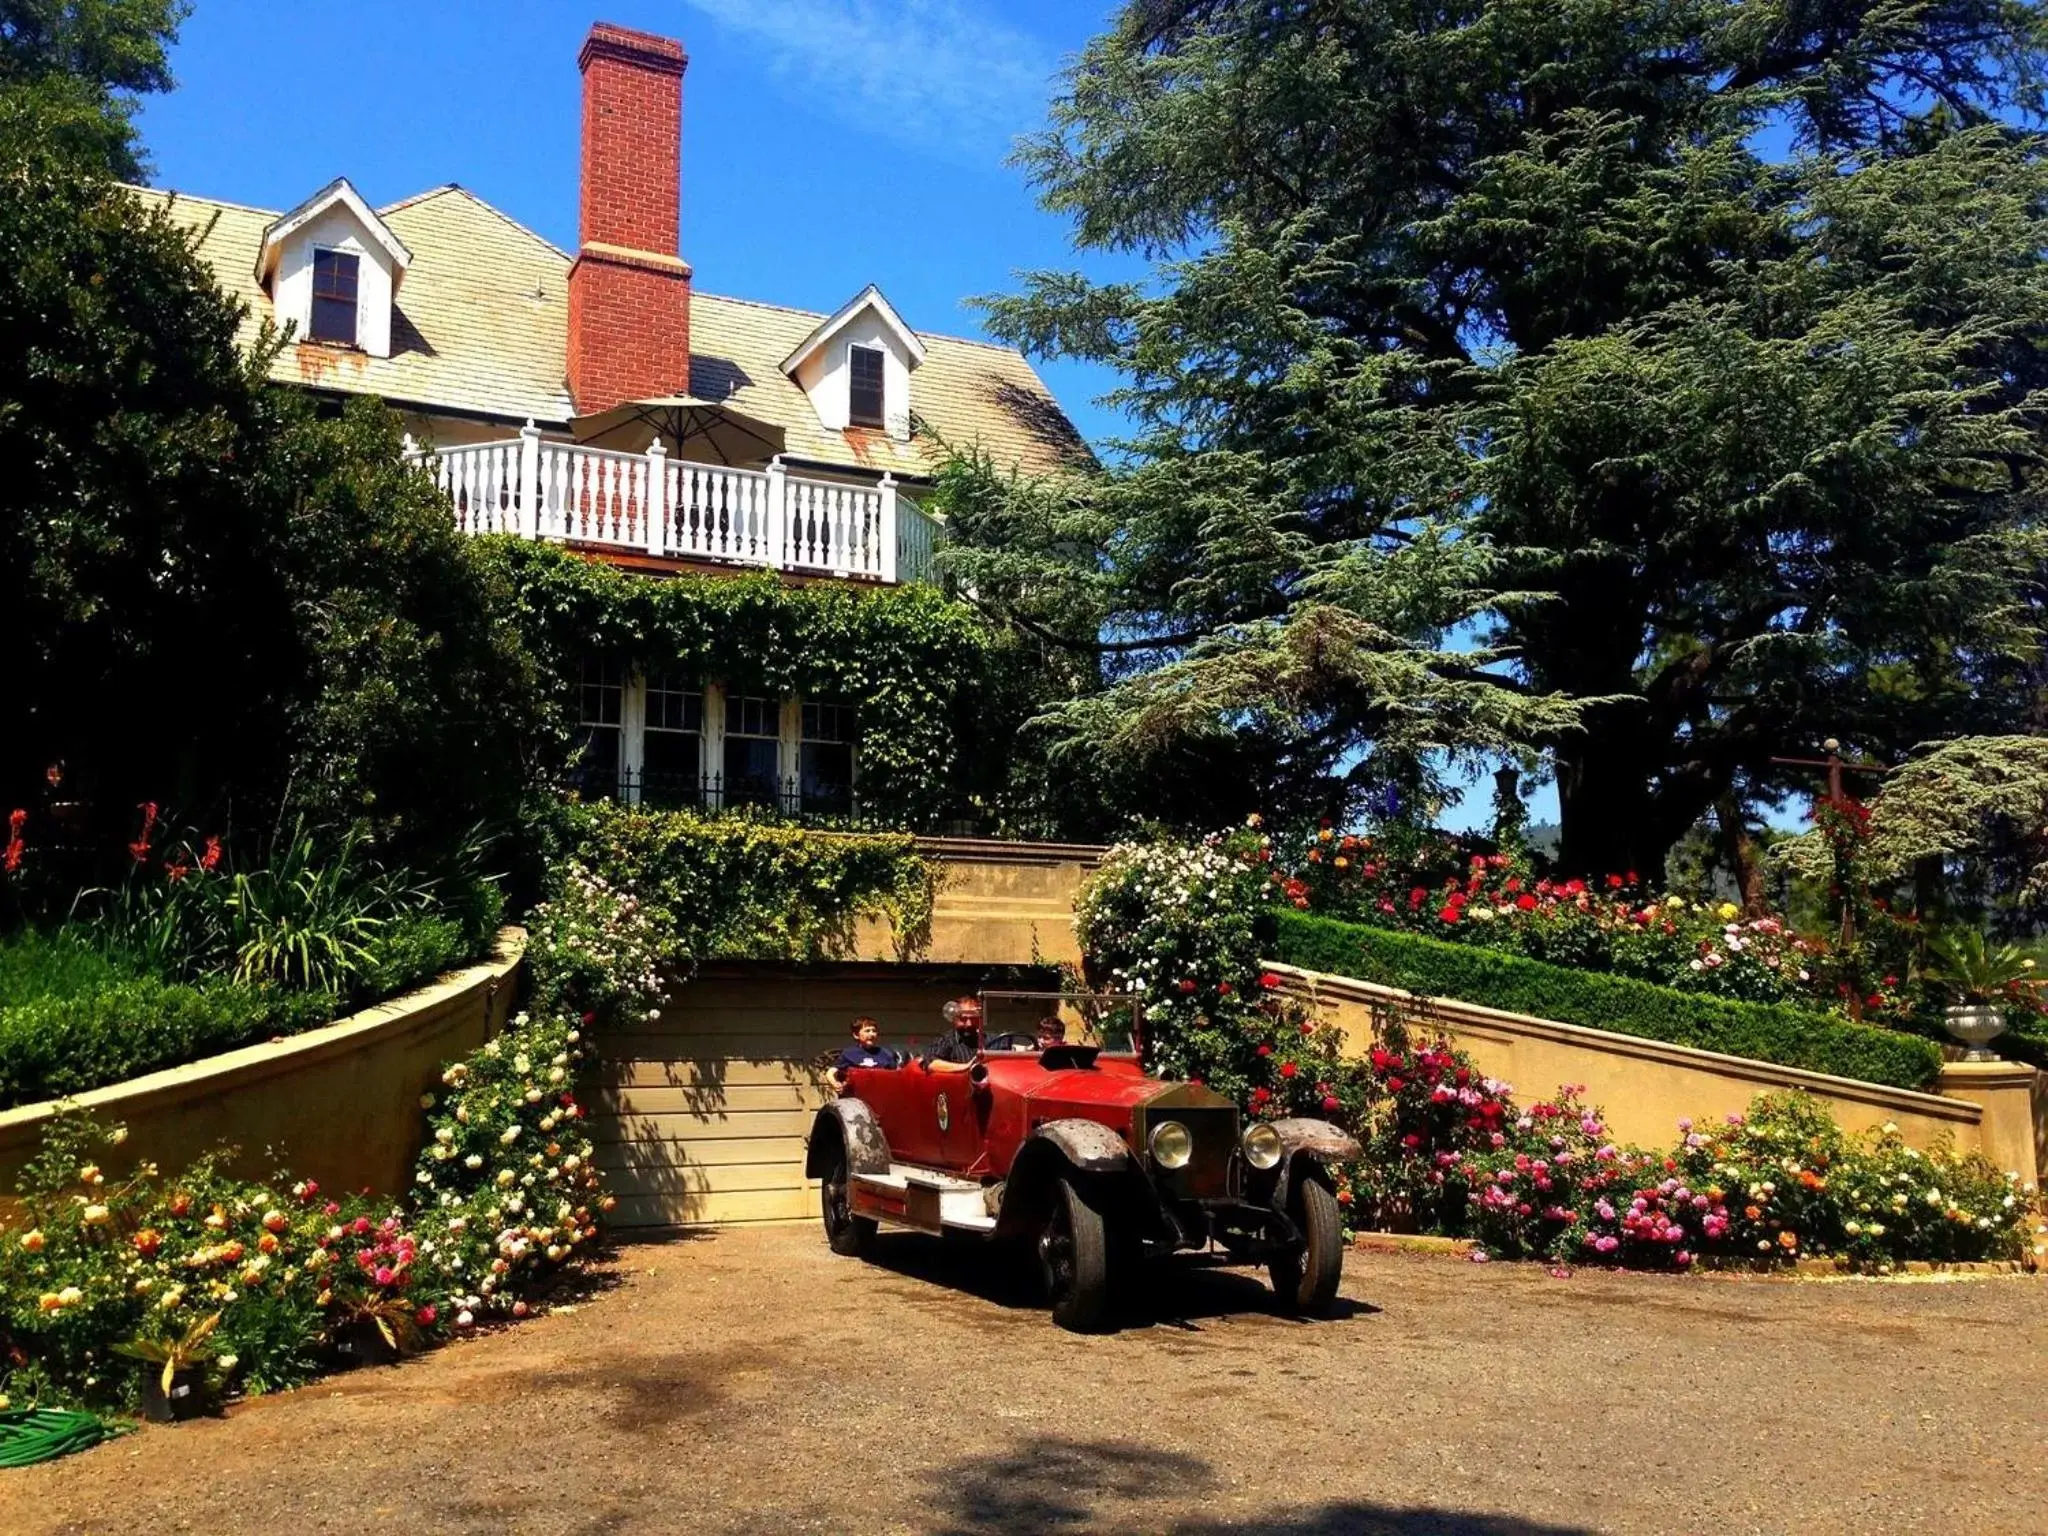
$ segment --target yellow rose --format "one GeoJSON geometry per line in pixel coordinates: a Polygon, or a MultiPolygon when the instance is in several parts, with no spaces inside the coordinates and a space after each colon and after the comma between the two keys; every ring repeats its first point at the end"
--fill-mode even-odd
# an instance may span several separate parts
{"type": "Polygon", "coordinates": [[[1734,919],[1739,916],[1740,910],[1733,902],[1724,902],[1717,908],[1717,914],[1725,921],[1734,919]]]}
{"type": "Polygon", "coordinates": [[[32,1229],[22,1235],[19,1241],[20,1246],[25,1250],[31,1253],[41,1252],[45,1245],[45,1237],[39,1229],[32,1229]]]}

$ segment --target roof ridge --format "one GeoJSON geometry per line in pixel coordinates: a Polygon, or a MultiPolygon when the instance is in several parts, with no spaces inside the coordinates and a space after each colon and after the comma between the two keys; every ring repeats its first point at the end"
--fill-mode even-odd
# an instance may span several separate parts
{"type": "MultiPolygon", "coordinates": [[[[821,321],[829,318],[834,312],[808,310],[795,306],[713,292],[693,287],[693,296],[754,308],[776,311],[821,321]]],[[[930,331],[914,326],[910,330],[922,340],[950,342],[1023,356],[1021,349],[1001,342],[930,331]]]]}
{"type": "Polygon", "coordinates": [[[153,187],[137,183],[116,183],[128,191],[161,198],[201,204],[259,215],[272,219],[279,217],[284,210],[265,208],[178,190],[174,188],[153,187]]]}
{"type": "Polygon", "coordinates": [[[459,182],[451,181],[415,194],[379,210],[380,214],[402,210],[447,194],[456,194],[485,211],[517,232],[545,248],[566,262],[573,260],[569,253],[459,182]]]}

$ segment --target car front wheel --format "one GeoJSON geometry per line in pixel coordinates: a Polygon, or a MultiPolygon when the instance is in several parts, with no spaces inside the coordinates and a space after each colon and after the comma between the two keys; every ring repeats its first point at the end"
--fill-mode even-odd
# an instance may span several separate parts
{"type": "Polygon", "coordinates": [[[1055,1323],[1071,1331],[1088,1332],[1100,1329],[1108,1313],[1108,1245],[1102,1215],[1084,1200],[1072,1181],[1061,1177],[1054,1192],[1052,1208],[1039,1241],[1039,1254],[1055,1323]]]}
{"type": "Polygon", "coordinates": [[[829,1246],[834,1254],[859,1257],[867,1252],[879,1224],[873,1219],[852,1214],[849,1202],[849,1168],[843,1138],[836,1147],[833,1162],[825,1171],[820,1188],[822,1219],[829,1246]]]}
{"type": "Polygon", "coordinates": [[[1327,1316],[1333,1307],[1341,1278],[1343,1247],[1340,1211],[1333,1193],[1317,1178],[1303,1178],[1295,1182],[1289,1198],[1289,1215],[1305,1240],[1300,1250],[1272,1261],[1268,1273],[1280,1308],[1291,1315],[1327,1316]]]}

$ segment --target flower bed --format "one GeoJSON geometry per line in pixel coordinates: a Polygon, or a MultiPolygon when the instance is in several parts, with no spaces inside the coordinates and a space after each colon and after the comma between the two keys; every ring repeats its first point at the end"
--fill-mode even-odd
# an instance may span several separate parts
{"type": "Polygon", "coordinates": [[[1822,936],[1798,933],[1781,914],[1746,914],[1733,903],[1652,893],[1634,870],[1608,874],[1593,880],[1540,878],[1520,856],[1474,850],[1466,840],[1438,832],[1393,827],[1372,838],[1323,828],[1296,835],[1269,835],[1254,816],[1252,824],[1219,841],[1230,853],[1264,873],[1273,899],[1293,910],[1736,1001],[1793,1003],[1831,1011],[1854,999],[1862,1016],[1904,1025],[1926,1005],[1907,979],[1914,936],[1910,925],[1876,903],[1862,917],[1856,954],[1844,956],[1822,936]]]}
{"type": "MultiPolygon", "coordinates": [[[[1866,1267],[2018,1256],[2034,1190],[1973,1154],[1911,1150],[1889,1129],[1849,1139],[1816,1102],[1797,1094],[1771,1095],[1710,1132],[1686,1126],[1669,1152],[1615,1145],[1600,1114],[1569,1089],[1526,1107],[1445,1042],[1411,1038],[1398,1023],[1363,1062],[1344,1058],[1340,1034],[1279,992],[1280,978],[1259,971],[1262,874],[1215,842],[1200,846],[1122,845],[1109,852],[1077,905],[1077,926],[1096,982],[1145,999],[1148,1061],[1155,1070],[1202,1080],[1236,1098],[1251,1117],[1318,1113],[1358,1135],[1364,1155],[1337,1177],[1337,1198],[1353,1223],[1472,1237],[1500,1256],[1684,1269],[1704,1258],[1770,1264],[1835,1253],[1866,1267]]],[[[1721,1023],[1784,1015],[1785,1040],[1804,1039],[1837,1071],[1850,1060],[1882,1064],[1917,1083],[1927,1043],[1809,1015],[1682,994],[1613,976],[1587,975],[1419,938],[1287,915],[1287,926],[1355,954],[1358,941],[1428,947],[1429,954],[1543,972],[1625,991],[1644,1012],[1704,1008],[1721,1023]]]]}
{"type": "Polygon", "coordinates": [[[1918,1088],[1934,1080],[1942,1057],[1933,1041],[1783,1004],[1745,1003],[1675,991],[1623,976],[1580,971],[1417,935],[1285,912],[1277,917],[1276,958],[1311,969],[1392,985],[1423,995],[1451,998],[1508,1011],[1898,1087],[1918,1088]]]}

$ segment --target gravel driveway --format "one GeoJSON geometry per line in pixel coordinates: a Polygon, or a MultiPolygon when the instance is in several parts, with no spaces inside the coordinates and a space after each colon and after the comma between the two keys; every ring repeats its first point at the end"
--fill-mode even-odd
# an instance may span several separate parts
{"type": "Polygon", "coordinates": [[[1237,1271],[1183,1270],[1150,1314],[1101,1339],[1064,1336],[985,1253],[908,1235],[884,1237],[878,1263],[832,1258],[814,1229],[783,1227],[627,1248],[585,1305],[397,1366],[236,1407],[224,1420],[146,1431],[78,1458],[0,1477],[0,1527],[9,1532],[424,1532],[647,1533],[753,1531],[1020,1533],[1126,1530],[1420,1533],[2030,1531],[2048,1526],[2048,1280],[1818,1284],[1580,1274],[1416,1256],[1353,1256],[1338,1321],[1292,1324],[1266,1312],[1264,1287],[1237,1271]]]}

